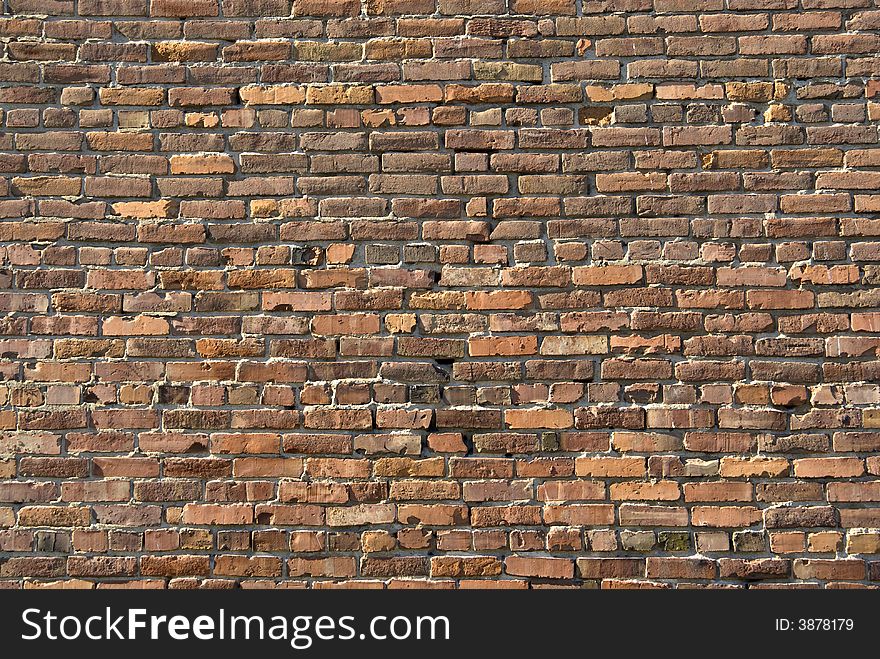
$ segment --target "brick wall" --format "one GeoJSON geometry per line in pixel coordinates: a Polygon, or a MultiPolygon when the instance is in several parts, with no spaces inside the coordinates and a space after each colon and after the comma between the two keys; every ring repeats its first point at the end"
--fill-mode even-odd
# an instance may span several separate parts
{"type": "Polygon", "coordinates": [[[872,0],[114,0],[6,0],[2,20],[0,172],[0,373],[0,583],[13,588],[47,585],[177,587],[335,586],[538,587],[853,585],[880,581],[880,288],[880,4],[872,0]]]}

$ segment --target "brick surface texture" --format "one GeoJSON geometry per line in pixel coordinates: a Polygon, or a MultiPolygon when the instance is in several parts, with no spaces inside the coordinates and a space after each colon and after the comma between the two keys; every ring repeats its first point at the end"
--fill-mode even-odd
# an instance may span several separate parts
{"type": "Polygon", "coordinates": [[[0,25],[0,373],[0,584],[8,588],[501,587],[867,587],[880,581],[880,1],[862,0],[5,0],[0,25]]]}

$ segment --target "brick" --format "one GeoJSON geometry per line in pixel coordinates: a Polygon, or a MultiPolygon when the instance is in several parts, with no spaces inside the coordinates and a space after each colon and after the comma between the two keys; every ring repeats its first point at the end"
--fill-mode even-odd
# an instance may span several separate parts
{"type": "Polygon", "coordinates": [[[573,577],[574,571],[574,565],[571,559],[561,558],[535,558],[515,556],[510,556],[504,560],[505,573],[516,576],[539,577],[553,579],[569,579],[573,577]]]}

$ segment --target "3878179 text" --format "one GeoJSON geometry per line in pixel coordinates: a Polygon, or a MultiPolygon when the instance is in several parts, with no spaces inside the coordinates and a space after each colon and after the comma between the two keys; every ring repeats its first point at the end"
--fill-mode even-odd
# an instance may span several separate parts
{"type": "Polygon", "coordinates": [[[853,631],[855,627],[854,619],[850,618],[799,618],[795,619],[783,618],[775,618],[775,627],[776,631],[853,631]]]}

